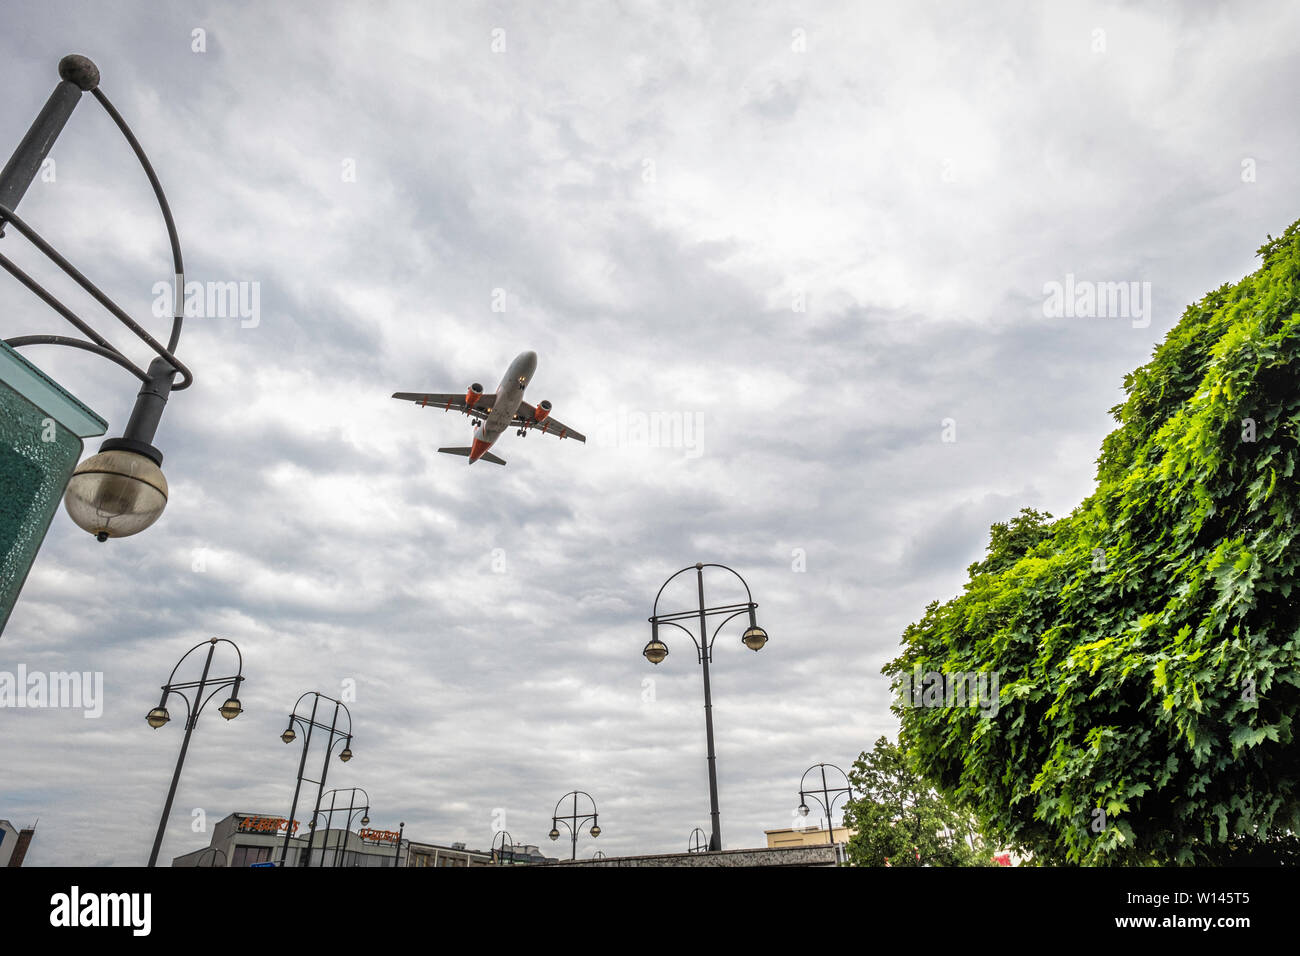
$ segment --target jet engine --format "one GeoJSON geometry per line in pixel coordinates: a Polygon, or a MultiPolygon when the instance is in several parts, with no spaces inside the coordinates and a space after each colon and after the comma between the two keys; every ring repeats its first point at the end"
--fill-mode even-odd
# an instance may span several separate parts
{"type": "Polygon", "coordinates": [[[553,405],[548,401],[544,400],[536,406],[534,414],[534,420],[539,423],[545,420],[549,415],[553,405]]]}
{"type": "Polygon", "coordinates": [[[483,392],[483,388],[481,384],[477,383],[473,383],[467,391],[465,399],[467,407],[472,408],[476,405],[482,396],[483,392]]]}

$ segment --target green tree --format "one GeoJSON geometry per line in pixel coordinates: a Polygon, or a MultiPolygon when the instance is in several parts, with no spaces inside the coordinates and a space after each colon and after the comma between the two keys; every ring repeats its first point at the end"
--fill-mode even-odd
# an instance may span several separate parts
{"type": "Polygon", "coordinates": [[[1007,522],[994,523],[990,530],[990,542],[986,559],[968,566],[968,574],[998,573],[1013,565],[1045,541],[1050,541],[1051,514],[1030,508],[1022,508],[1021,513],[1007,522]]]}
{"type": "Polygon", "coordinates": [[[970,813],[955,808],[923,780],[908,761],[905,753],[882,736],[871,751],[860,754],[848,775],[856,797],[845,806],[843,825],[856,831],[846,847],[850,862],[860,866],[915,866],[921,865],[942,866],[976,865],[990,861],[992,851],[986,849],[970,813]]]}
{"type": "Polygon", "coordinates": [[[900,698],[901,739],[928,780],[1043,863],[1136,864],[1294,861],[1300,821],[1300,753],[1295,746],[1294,723],[1300,703],[1300,374],[1300,235],[1298,222],[1260,248],[1261,268],[1234,285],[1224,285],[1189,307],[1147,364],[1125,377],[1126,401],[1111,410],[1119,425],[1102,443],[1096,491],[1067,517],[1050,524],[1028,513],[994,530],[988,559],[973,565],[961,596],[932,605],[903,634],[903,653],[883,670],[896,679],[913,671],[988,672],[999,679],[999,707],[993,714],[967,707],[924,707],[900,698]]]}

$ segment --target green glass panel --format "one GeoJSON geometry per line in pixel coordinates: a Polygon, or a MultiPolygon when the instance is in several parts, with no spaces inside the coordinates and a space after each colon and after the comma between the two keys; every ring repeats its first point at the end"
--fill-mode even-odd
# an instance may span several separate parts
{"type": "Polygon", "coordinates": [[[67,482],[82,455],[83,437],[104,432],[105,426],[101,419],[28,362],[0,342],[0,631],[2,631],[64,493],[67,482]]]}

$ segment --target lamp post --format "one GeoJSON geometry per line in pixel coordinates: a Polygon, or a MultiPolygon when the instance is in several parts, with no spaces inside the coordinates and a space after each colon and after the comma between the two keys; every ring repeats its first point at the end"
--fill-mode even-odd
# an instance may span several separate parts
{"type": "Polygon", "coordinates": [[[714,641],[722,627],[737,616],[748,613],[749,625],[740,639],[745,646],[756,652],[762,649],[768,639],[767,633],[757,625],[755,615],[757,604],[753,602],[748,585],[738,573],[724,564],[698,563],[693,567],[697,575],[698,608],[690,610],[659,614],[658,604],[664,590],[671,581],[692,568],[685,568],[670,576],[661,587],[656,597],[651,617],[652,635],[642,654],[656,666],[668,656],[668,647],[659,637],[659,625],[673,626],[688,633],[697,649],[697,658],[703,669],[707,754],[712,830],[708,849],[715,852],[721,849],[720,822],[709,669],[714,641]],[[705,606],[703,571],[705,567],[715,567],[729,572],[737,578],[745,588],[748,600],[744,603],[709,607],[705,606]],[[687,628],[677,622],[698,617],[699,639],[687,628]],[[710,637],[708,630],[708,617],[726,615],[710,637]]]}
{"type": "Polygon", "coordinates": [[[695,827],[688,838],[688,853],[698,853],[708,850],[708,835],[699,827],[695,827]]]}
{"type": "Polygon", "coordinates": [[[8,257],[0,253],[0,266],[80,332],[82,336],[28,335],[5,339],[11,349],[34,345],[57,345],[76,348],[104,357],[132,373],[142,384],[122,438],[110,438],[101,444],[100,452],[80,464],[67,482],[64,504],[72,520],[99,540],[136,534],[151,525],[163,513],[169,490],[161,469],[162,453],[152,445],[163,409],[171,393],[191,386],[194,375],[176,356],[183,318],[183,261],[174,220],[156,173],[128,125],[99,87],[100,75],[97,66],[85,56],[67,55],[59,63],[60,82],[0,174],[0,236],[11,226],[150,348],[155,356],[145,371],[8,257]],[[171,332],[165,345],[159,342],[26,223],[15,211],[80,99],[86,91],[94,97],[117,126],[142,167],[154,191],[170,241],[175,289],[171,332]]]}
{"type": "Polygon", "coordinates": [[[215,862],[218,855],[220,855],[222,861],[220,867],[228,867],[229,865],[225,852],[221,849],[216,847],[209,847],[203,851],[197,859],[195,864],[195,868],[203,866],[203,860],[207,858],[211,854],[213,860],[212,867],[219,865],[215,862]]]}
{"type": "MultiPolygon", "coordinates": [[[[346,811],[348,815],[345,828],[335,848],[333,865],[336,869],[341,865],[347,834],[351,832],[351,827],[357,812],[362,812],[361,827],[367,827],[370,822],[369,812],[370,806],[370,798],[364,788],[354,787],[352,788],[336,788],[326,792],[331,798],[329,809],[320,811],[326,815],[325,832],[322,849],[321,866],[324,866],[325,854],[328,850],[328,838],[332,828],[332,817],[336,809],[340,812],[346,811]],[[340,793],[348,793],[348,806],[335,806],[340,793]],[[356,796],[358,792],[365,795],[365,804],[356,804],[356,796]]],[[[313,834],[316,827],[312,826],[313,834]]]]}
{"type": "Polygon", "coordinates": [[[400,865],[400,853],[403,840],[404,828],[404,820],[399,823],[399,832],[394,857],[393,867],[397,869],[400,865]]]}
{"type": "Polygon", "coordinates": [[[558,823],[563,822],[570,831],[572,848],[571,853],[571,860],[576,860],[576,845],[578,828],[588,820],[593,821],[589,831],[592,838],[597,838],[601,832],[598,822],[598,815],[594,798],[584,791],[575,791],[564,794],[557,802],[553,815],[553,827],[548,835],[551,840],[555,841],[559,839],[558,823]],[[569,797],[573,797],[573,811],[569,816],[562,816],[559,812],[560,806],[569,797]],[[578,797],[583,795],[591,805],[591,812],[579,814],[578,797]]]}
{"type": "Polygon", "coordinates": [[[828,843],[835,844],[833,829],[832,814],[834,802],[842,797],[852,800],[851,784],[845,772],[838,765],[819,763],[805,771],[800,783],[800,804],[797,811],[806,818],[809,813],[807,798],[811,797],[819,803],[825,811],[828,834],[828,843]],[[825,773],[828,767],[839,773],[845,782],[845,787],[829,787],[825,773]],[[820,770],[821,789],[806,789],[805,784],[807,776],[815,770],[820,770]]]}
{"type": "Polygon", "coordinates": [[[514,862],[513,843],[513,838],[507,831],[501,830],[494,837],[490,848],[493,854],[495,862],[499,865],[503,863],[508,847],[510,859],[509,861],[512,866],[514,862]],[[497,849],[497,844],[499,840],[501,845],[499,852],[497,849]]]}
{"type": "Polygon", "coordinates": [[[317,692],[307,692],[300,696],[291,712],[286,730],[279,736],[286,745],[296,740],[295,724],[305,727],[306,731],[289,818],[289,823],[282,846],[280,862],[282,867],[287,865],[287,855],[301,786],[304,781],[318,783],[316,803],[309,825],[308,845],[299,862],[299,866],[309,866],[314,839],[316,818],[319,814],[329,767],[329,759],[337,741],[345,741],[344,749],[339,754],[340,761],[346,763],[352,758],[350,744],[352,737],[352,722],[350,712],[342,702],[317,692]],[[328,733],[320,780],[311,780],[304,776],[307,757],[310,747],[312,731],[318,728],[328,733]],[[334,704],[333,715],[328,725],[317,721],[318,708],[322,699],[334,704]],[[304,699],[309,696],[314,697],[310,715],[305,717],[297,712],[304,699]],[[340,713],[347,717],[347,731],[342,731],[338,726],[340,713]]]}
{"type": "Polygon", "coordinates": [[[173,692],[184,700],[187,708],[185,732],[147,866],[155,866],[192,734],[200,714],[208,701],[220,691],[228,687],[232,688],[230,695],[220,707],[219,712],[224,719],[232,720],[243,711],[238,698],[240,685],[244,679],[242,672],[242,655],[236,645],[228,640],[214,637],[191,648],[177,663],[162,690],[160,702],[146,717],[147,723],[156,730],[171,720],[166,705],[173,692]],[[217,643],[230,644],[237,656],[239,666],[235,676],[209,679],[209,673],[217,643]],[[206,644],[208,650],[199,681],[175,682],[176,672],[188,657],[206,644]],[[193,704],[185,691],[194,690],[193,704]]]}
{"type": "Polygon", "coordinates": [[[68,55],[58,62],[59,83],[0,173],[0,238],[9,226],[145,344],[155,357],[146,369],[132,361],[109,340],[6,255],[0,252],[0,267],[80,333],[74,336],[39,334],[8,337],[0,343],[0,420],[0,481],[6,487],[4,507],[0,509],[0,632],[4,627],[61,501],[74,522],[100,540],[135,534],[157,521],[167,503],[168,487],[160,467],[163,454],[152,444],[164,404],[171,393],[191,386],[192,372],[176,357],[183,317],[183,297],[175,295],[170,336],[161,344],[15,212],[84,93],[90,92],[112,119],[146,174],[159,206],[171,246],[173,279],[182,290],[184,267],[176,228],[161,184],[135,135],[101,90],[97,65],[84,56],[68,55]],[[87,438],[104,434],[108,423],[19,354],[17,349],[37,345],[59,345],[88,351],[123,368],[142,382],[133,412],[121,437],[104,440],[99,453],[78,464],[87,438]]]}

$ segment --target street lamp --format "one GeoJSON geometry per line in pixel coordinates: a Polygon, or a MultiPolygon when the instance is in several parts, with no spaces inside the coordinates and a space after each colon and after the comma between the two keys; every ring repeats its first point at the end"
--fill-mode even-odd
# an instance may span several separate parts
{"type": "MultiPolygon", "coordinates": [[[[321,866],[324,866],[325,854],[328,850],[328,838],[332,828],[332,816],[335,811],[348,813],[346,824],[335,848],[333,867],[339,868],[344,857],[345,843],[355,817],[359,811],[363,814],[361,821],[363,827],[369,824],[370,799],[365,788],[353,787],[332,789],[326,793],[331,799],[329,808],[318,812],[325,814],[325,832],[322,849],[321,866]],[[348,806],[336,806],[338,795],[347,792],[348,806]],[[364,794],[365,801],[362,805],[356,803],[357,792],[364,794]]],[[[315,815],[309,825],[314,835],[315,825],[315,815]]]]}
{"type": "Polygon", "coordinates": [[[559,837],[558,823],[564,822],[571,835],[571,860],[576,860],[576,846],[578,829],[589,819],[592,823],[589,832],[593,838],[597,838],[602,831],[598,824],[598,814],[594,798],[584,791],[575,791],[564,794],[557,802],[553,815],[553,827],[548,835],[551,840],[556,841],[559,837]],[[560,804],[571,796],[573,800],[573,809],[571,814],[564,816],[559,814],[560,804]],[[586,797],[591,806],[591,812],[579,813],[578,796],[586,797]]]}
{"type": "Polygon", "coordinates": [[[761,650],[768,640],[767,633],[757,625],[755,615],[757,604],[753,602],[748,585],[738,573],[725,565],[709,563],[697,563],[693,567],[697,574],[698,607],[692,610],[658,614],[658,602],[668,584],[679,575],[693,569],[688,567],[677,572],[664,582],[656,597],[650,621],[652,628],[651,638],[643,650],[643,655],[654,665],[661,663],[668,654],[668,647],[659,637],[659,625],[673,626],[688,634],[697,648],[697,658],[703,669],[708,770],[712,829],[708,848],[711,852],[721,850],[720,822],[709,668],[714,643],[723,626],[736,617],[747,613],[750,624],[742,636],[742,643],[754,651],[761,650]],[[737,578],[745,588],[748,601],[744,603],[705,607],[703,572],[704,567],[716,567],[729,572],[737,578]],[[699,637],[678,622],[698,617],[699,637]],[[726,615],[709,636],[707,618],[717,615],[726,615]]]}
{"type": "Polygon", "coordinates": [[[669,652],[667,646],[655,636],[643,650],[643,654],[651,663],[656,665],[662,662],[667,657],[669,652]]]}
{"type": "Polygon", "coordinates": [[[194,375],[176,356],[183,318],[183,260],[172,214],[157,176],[134,134],[101,90],[99,68],[85,56],[68,55],[59,62],[60,82],[0,174],[0,237],[10,225],[142,341],[156,356],[145,371],[8,257],[0,253],[0,266],[80,332],[83,337],[27,335],[4,340],[11,349],[34,345],[57,345],[77,348],[101,356],[126,369],[142,382],[133,411],[121,438],[110,438],[101,444],[100,452],[82,462],[68,480],[63,502],[72,520],[99,540],[136,534],[155,522],[166,506],[169,491],[161,470],[162,454],[152,443],[169,394],[191,386],[194,375]],[[170,241],[175,289],[171,332],[164,347],[14,212],[81,98],[86,91],[93,95],[117,126],[140,163],[154,191],[170,241]]]}
{"type": "Polygon", "coordinates": [[[213,696],[228,687],[232,688],[231,695],[219,709],[219,713],[228,721],[243,711],[238,701],[239,688],[244,678],[242,674],[242,655],[236,645],[228,640],[214,637],[191,648],[177,663],[162,690],[161,701],[146,716],[147,723],[156,730],[171,720],[166,705],[171,694],[175,693],[184,701],[187,709],[185,732],[148,863],[149,868],[155,866],[192,734],[200,713],[213,696]],[[218,643],[230,644],[238,658],[238,669],[235,676],[209,679],[210,666],[218,643]],[[175,682],[176,673],[189,655],[206,644],[208,650],[199,681],[175,682]],[[185,690],[194,690],[194,699],[192,703],[185,690]],[[211,685],[212,691],[204,696],[211,685]]]}
{"type": "Polygon", "coordinates": [[[338,755],[341,761],[346,762],[351,759],[352,720],[349,709],[341,701],[316,692],[308,692],[301,695],[290,714],[287,728],[279,737],[286,744],[292,743],[297,736],[294,730],[295,723],[301,724],[306,730],[289,818],[289,823],[282,846],[280,863],[282,867],[287,865],[287,857],[301,786],[304,780],[305,765],[310,747],[313,728],[318,728],[328,732],[320,779],[316,781],[318,790],[315,807],[310,821],[308,842],[298,866],[309,866],[315,834],[315,819],[320,813],[325,784],[329,767],[329,758],[336,743],[342,741],[345,749],[338,755]],[[321,699],[335,704],[331,723],[327,725],[315,719],[321,699]],[[297,712],[304,699],[310,695],[314,698],[310,715],[305,717],[297,712]],[[347,731],[340,729],[338,723],[341,712],[347,719],[347,731]]]}
{"type": "MultiPolygon", "coordinates": [[[[404,820],[399,823],[399,831],[393,861],[393,867],[397,869],[400,865],[401,855],[401,849],[403,841],[404,827],[404,820]]],[[[409,861],[409,852],[408,854],[408,863],[409,861]]]]}
{"type": "Polygon", "coordinates": [[[493,839],[490,849],[494,860],[500,866],[503,862],[508,849],[510,858],[509,862],[513,865],[514,861],[513,838],[507,831],[502,830],[497,832],[493,839]],[[496,849],[498,841],[500,841],[500,850],[496,849]]]}
{"type": "Polygon", "coordinates": [[[196,868],[204,866],[203,861],[211,855],[213,861],[211,866],[218,866],[216,861],[218,854],[222,861],[219,865],[223,867],[228,867],[229,863],[224,850],[216,847],[208,847],[199,856],[194,864],[196,868]]]}
{"type": "Polygon", "coordinates": [[[843,797],[851,801],[853,797],[851,785],[846,773],[836,765],[823,763],[819,763],[805,771],[800,783],[800,804],[797,811],[806,818],[810,811],[806,798],[811,797],[819,803],[825,812],[828,834],[828,843],[835,844],[832,820],[832,813],[835,801],[843,797]],[[842,787],[829,787],[825,773],[828,767],[840,774],[846,785],[842,787]],[[821,790],[804,788],[808,774],[820,769],[821,790]]]}
{"type": "Polygon", "coordinates": [[[708,835],[699,827],[695,827],[688,838],[688,853],[698,853],[708,850],[708,835]]]}

